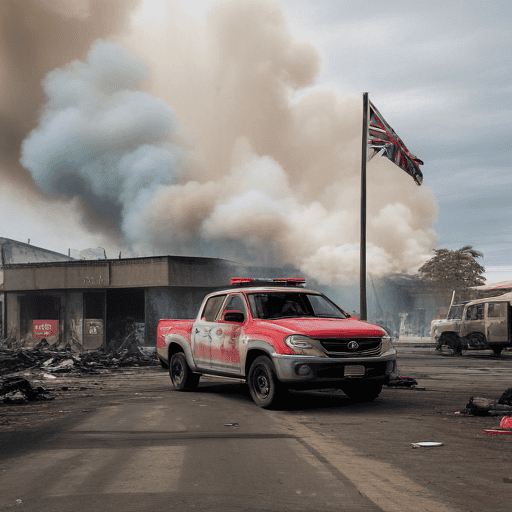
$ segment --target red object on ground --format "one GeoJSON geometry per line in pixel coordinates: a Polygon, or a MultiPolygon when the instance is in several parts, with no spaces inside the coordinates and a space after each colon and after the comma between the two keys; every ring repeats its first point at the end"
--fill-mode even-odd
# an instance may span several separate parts
{"type": "Polygon", "coordinates": [[[512,429],[486,429],[482,432],[485,433],[502,435],[512,434],[512,429]]]}
{"type": "Polygon", "coordinates": [[[506,416],[502,418],[500,424],[500,428],[512,428],[512,417],[506,417],[506,416]]]}

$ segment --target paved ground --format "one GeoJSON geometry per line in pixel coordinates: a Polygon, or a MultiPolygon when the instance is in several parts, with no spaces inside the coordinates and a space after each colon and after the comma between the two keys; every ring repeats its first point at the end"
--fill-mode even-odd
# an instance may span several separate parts
{"type": "MultiPolygon", "coordinates": [[[[166,372],[157,367],[123,369],[90,375],[61,374],[56,381],[40,383],[53,389],[56,400],[15,406],[0,406],[0,442],[2,486],[18,492],[3,493],[7,504],[28,510],[70,510],[77,507],[74,496],[79,496],[82,483],[93,508],[108,505],[112,511],[121,502],[125,510],[138,510],[132,500],[144,498],[148,510],[157,510],[166,500],[166,508],[181,503],[181,511],[208,505],[214,510],[229,510],[219,495],[213,500],[212,480],[224,477],[222,490],[227,497],[230,482],[237,482],[241,490],[251,483],[251,472],[257,471],[258,492],[265,492],[269,464],[284,472],[273,484],[289,472],[297,472],[281,491],[284,501],[297,508],[296,491],[309,492],[311,510],[332,510],[339,506],[317,501],[314,489],[306,484],[312,470],[314,487],[330,489],[328,495],[335,498],[337,484],[349,501],[343,510],[384,510],[392,512],[461,511],[509,512],[512,499],[512,436],[485,435],[482,430],[498,426],[500,418],[456,415],[473,395],[496,398],[512,384],[512,353],[506,350],[500,358],[489,351],[469,352],[460,357],[438,355],[428,341],[409,340],[398,342],[400,373],[418,379],[417,389],[386,388],[373,404],[353,404],[339,391],[292,393],[285,410],[266,412],[252,405],[245,386],[216,379],[203,379],[197,393],[177,393],[172,390],[166,372]],[[138,493],[126,483],[128,466],[139,476],[171,471],[163,491],[179,500],[172,503],[154,487],[154,478],[138,493]],[[228,437],[229,453],[241,455],[233,473],[226,473],[232,465],[228,456],[217,465],[218,451],[197,437],[208,434],[217,441],[220,434],[228,437]],[[204,493],[211,497],[191,502],[197,471],[206,466],[204,493]],[[436,441],[444,443],[439,449],[413,449],[411,442],[436,441]],[[27,488],[29,476],[42,471],[54,476],[46,484],[42,476],[27,488]],[[167,465],[170,456],[188,463],[179,466],[179,478],[167,465]],[[107,449],[109,462],[96,471],[95,459],[107,449]],[[58,501],[43,501],[47,487],[58,501]],[[248,472],[242,461],[259,461],[248,472]],[[105,490],[94,496],[95,484],[105,490]],[[272,459],[260,457],[270,449],[272,459]],[[161,458],[157,455],[162,448],[167,455],[161,458]]],[[[276,501],[253,500],[261,510],[279,510],[285,506],[279,499],[280,484],[272,488],[276,501]]],[[[232,510],[247,510],[241,497],[232,510]]]]}

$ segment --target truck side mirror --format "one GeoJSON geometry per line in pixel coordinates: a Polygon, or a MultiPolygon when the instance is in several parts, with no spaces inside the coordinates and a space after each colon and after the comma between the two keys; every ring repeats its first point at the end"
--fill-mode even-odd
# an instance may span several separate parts
{"type": "Polygon", "coordinates": [[[222,318],[225,322],[236,323],[243,323],[245,320],[245,314],[239,311],[227,311],[223,313],[222,318]]]}

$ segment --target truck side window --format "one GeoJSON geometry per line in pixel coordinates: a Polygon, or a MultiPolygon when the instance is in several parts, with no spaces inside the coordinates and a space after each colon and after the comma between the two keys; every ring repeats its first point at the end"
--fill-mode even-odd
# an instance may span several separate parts
{"type": "Polygon", "coordinates": [[[466,320],[470,321],[481,320],[483,319],[483,304],[479,304],[468,307],[466,313],[466,320]]]}
{"type": "Polygon", "coordinates": [[[246,314],[245,309],[244,303],[239,295],[232,295],[228,301],[225,308],[224,307],[224,311],[238,311],[244,314],[245,315],[246,314]]]}
{"type": "Polygon", "coordinates": [[[203,314],[202,312],[201,318],[207,321],[212,322],[214,321],[221,306],[225,298],[225,295],[220,295],[209,298],[204,307],[203,314]]]}
{"type": "Polygon", "coordinates": [[[495,318],[504,317],[506,316],[505,312],[506,312],[505,308],[506,304],[502,302],[498,302],[500,303],[488,303],[488,317],[491,318],[495,318]]]}

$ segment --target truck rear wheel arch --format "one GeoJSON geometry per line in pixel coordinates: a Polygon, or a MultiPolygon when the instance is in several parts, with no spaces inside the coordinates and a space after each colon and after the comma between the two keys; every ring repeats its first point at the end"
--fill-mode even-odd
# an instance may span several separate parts
{"type": "Polygon", "coordinates": [[[192,371],[197,371],[197,368],[194,362],[189,346],[185,345],[185,348],[179,341],[172,340],[168,347],[168,357],[167,362],[169,366],[171,359],[173,355],[179,352],[184,353],[187,363],[190,367],[192,371]]]}
{"type": "Polygon", "coordinates": [[[176,343],[171,343],[168,348],[168,361],[169,363],[171,359],[174,354],[180,352],[184,352],[183,348],[179,345],[176,343]]]}
{"type": "Polygon", "coordinates": [[[193,373],[186,361],[185,355],[182,350],[174,353],[169,361],[169,374],[172,382],[176,390],[181,391],[196,389],[201,375],[193,373]]]}

